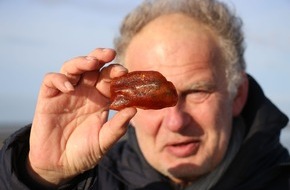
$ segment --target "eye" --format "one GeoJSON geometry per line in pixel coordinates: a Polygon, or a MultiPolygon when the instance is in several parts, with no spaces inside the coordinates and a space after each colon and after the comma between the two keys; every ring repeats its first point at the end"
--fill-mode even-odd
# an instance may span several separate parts
{"type": "Polygon", "coordinates": [[[186,102],[197,103],[201,103],[207,99],[211,93],[210,91],[200,90],[191,90],[184,93],[184,97],[186,102]]]}

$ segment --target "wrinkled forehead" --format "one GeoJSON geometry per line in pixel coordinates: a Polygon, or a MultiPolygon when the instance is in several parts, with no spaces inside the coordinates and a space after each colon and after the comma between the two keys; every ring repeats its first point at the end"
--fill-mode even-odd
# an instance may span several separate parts
{"type": "Polygon", "coordinates": [[[130,71],[145,70],[155,70],[160,72],[169,80],[183,87],[182,83],[209,82],[213,83],[213,82],[222,78],[221,74],[225,76],[224,69],[221,65],[222,60],[220,50],[215,35],[209,30],[203,27],[190,18],[183,15],[169,15],[171,16],[161,17],[157,20],[153,21],[143,28],[131,41],[125,55],[125,65],[130,71]]]}
{"type": "Polygon", "coordinates": [[[179,72],[183,73],[194,68],[191,67],[201,68],[217,66],[221,61],[220,50],[215,36],[212,32],[193,20],[192,18],[182,15],[166,15],[168,16],[163,16],[153,21],[144,27],[131,41],[127,49],[125,56],[125,66],[130,70],[156,70],[160,71],[164,70],[165,74],[174,75],[174,73],[179,72]]]}
{"type": "Polygon", "coordinates": [[[162,63],[164,66],[166,59],[166,66],[173,66],[180,63],[181,58],[191,56],[195,60],[201,62],[206,62],[220,54],[217,37],[208,29],[188,16],[177,14],[173,14],[171,15],[164,15],[152,21],[144,27],[139,33],[134,36],[129,44],[126,52],[124,61],[126,66],[131,67],[131,66],[140,67],[162,63]],[[141,64],[138,63],[144,59],[153,61],[141,64]],[[159,56],[154,57],[155,55],[159,56]]]}

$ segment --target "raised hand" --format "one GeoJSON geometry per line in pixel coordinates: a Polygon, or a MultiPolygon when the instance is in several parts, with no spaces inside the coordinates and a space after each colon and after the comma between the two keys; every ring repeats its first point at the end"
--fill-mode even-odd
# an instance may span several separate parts
{"type": "Polygon", "coordinates": [[[112,78],[124,75],[127,71],[123,66],[114,64],[104,67],[103,66],[114,59],[115,55],[115,51],[110,49],[96,49],[87,56],[79,57],[73,59],[65,63],[59,73],[50,73],[46,75],[40,89],[39,95],[32,127],[30,141],[30,149],[28,163],[28,168],[32,176],[41,182],[53,185],[59,184],[83,172],[96,166],[101,158],[108,150],[126,131],[128,122],[136,114],[136,109],[132,108],[127,108],[117,113],[111,120],[107,120],[110,102],[110,82],[112,78]]]}

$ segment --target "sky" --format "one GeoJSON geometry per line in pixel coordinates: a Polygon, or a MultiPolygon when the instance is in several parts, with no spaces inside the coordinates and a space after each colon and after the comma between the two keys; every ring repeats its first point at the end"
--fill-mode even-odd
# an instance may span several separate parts
{"type": "MultiPolygon", "coordinates": [[[[118,33],[118,28],[123,17],[141,1],[137,0],[124,0],[120,1],[104,0],[0,0],[0,124],[0,128],[6,123],[26,123],[32,120],[39,88],[45,74],[49,72],[57,72],[65,61],[80,55],[85,55],[95,48],[100,47],[113,47],[112,43],[114,38],[118,33]]],[[[245,54],[247,65],[247,71],[260,83],[268,97],[283,111],[290,117],[290,21],[290,0],[282,0],[269,1],[261,0],[238,0],[234,1],[224,0],[230,7],[234,8],[237,13],[243,19],[247,48],[245,54]]]]}

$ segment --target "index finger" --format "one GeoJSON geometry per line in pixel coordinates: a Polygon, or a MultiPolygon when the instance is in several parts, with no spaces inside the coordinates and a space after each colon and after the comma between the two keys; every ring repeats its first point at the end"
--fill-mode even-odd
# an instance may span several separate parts
{"type": "Polygon", "coordinates": [[[93,51],[86,56],[78,57],[64,63],[62,67],[60,72],[68,76],[80,75],[81,74],[88,71],[98,70],[104,66],[104,64],[108,63],[114,59],[116,54],[114,50],[110,49],[98,48],[93,51]]]}

